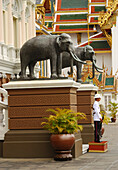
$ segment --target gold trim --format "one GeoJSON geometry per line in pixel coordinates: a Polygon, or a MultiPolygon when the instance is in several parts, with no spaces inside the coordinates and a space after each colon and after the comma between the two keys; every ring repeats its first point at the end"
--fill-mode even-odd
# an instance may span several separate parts
{"type": "Polygon", "coordinates": [[[95,14],[91,13],[93,14],[88,14],[88,16],[98,16],[99,18],[99,13],[95,14]]]}
{"type": "Polygon", "coordinates": [[[99,152],[103,153],[108,151],[108,149],[107,149],[104,151],[93,150],[89,150],[89,152],[95,152],[99,153],[99,152]]]}
{"type": "Polygon", "coordinates": [[[102,31],[106,37],[109,45],[110,45],[111,48],[112,45],[112,35],[109,35],[106,30],[108,29],[112,29],[111,28],[113,25],[116,19],[113,17],[116,17],[116,13],[115,12],[118,8],[118,0],[114,0],[113,2],[113,0],[109,0],[108,2],[108,6],[106,7],[107,9],[106,13],[102,12],[104,11],[100,12],[100,15],[98,19],[98,23],[100,26],[102,31]]]}
{"type": "Polygon", "coordinates": [[[77,33],[77,41],[79,45],[81,42],[81,33],[77,33]]]}
{"type": "Polygon", "coordinates": [[[45,19],[45,22],[53,22],[53,19],[45,19]]]}
{"type": "Polygon", "coordinates": [[[55,14],[62,13],[74,13],[72,12],[76,13],[79,13],[84,12],[88,13],[88,10],[75,10],[77,11],[71,10],[73,11],[55,11],[55,14]]]}
{"type": "Polygon", "coordinates": [[[89,25],[94,25],[98,24],[98,22],[89,22],[89,25]]]}
{"type": "Polygon", "coordinates": [[[103,145],[107,144],[107,140],[105,143],[89,143],[89,145],[103,145]]]}
{"type": "Polygon", "coordinates": [[[81,26],[82,24],[79,23],[86,23],[83,25],[87,25],[87,21],[75,21],[77,22],[73,21],[63,21],[61,22],[54,22],[54,24],[73,24],[77,23],[78,25],[78,22],[81,26]]]}
{"type": "MultiPolygon", "coordinates": [[[[67,33],[80,33],[87,32],[87,30],[83,31],[55,31],[51,33],[55,34],[53,33],[59,33],[59,34],[64,32],[67,33]]],[[[96,32],[98,31],[90,30],[88,31],[91,32],[96,32]]]]}
{"type": "Polygon", "coordinates": [[[102,38],[91,38],[88,40],[92,41],[90,40],[95,41],[100,41],[98,40],[102,41],[100,40],[106,40],[107,41],[106,37],[102,38]]]}
{"type": "Polygon", "coordinates": [[[111,53],[111,49],[110,51],[95,51],[96,55],[98,53],[111,53]]]}
{"type": "Polygon", "coordinates": [[[106,24],[109,19],[112,15],[115,10],[117,9],[118,1],[118,0],[114,0],[114,2],[110,3],[107,8],[107,12],[105,13],[102,11],[100,14],[98,24],[99,22],[100,27],[101,27],[106,24]]]}
{"type": "Polygon", "coordinates": [[[107,3],[103,2],[97,2],[99,3],[95,2],[97,3],[91,2],[93,3],[89,2],[90,6],[92,5],[96,5],[94,6],[99,5],[105,5],[107,3]]]}
{"type": "Polygon", "coordinates": [[[38,4],[38,5],[35,6],[37,7],[43,7],[43,5],[42,4],[38,4]]]}
{"type": "Polygon", "coordinates": [[[43,3],[42,1],[43,7],[46,0],[43,0],[43,3]]]}
{"type": "MultiPolygon", "coordinates": [[[[110,88],[114,88],[114,82],[113,85],[105,85],[105,88],[110,88]]],[[[113,89],[110,89],[111,90],[113,89]]],[[[108,89],[108,90],[109,90],[109,89],[108,89]]]]}
{"type": "Polygon", "coordinates": [[[112,46],[112,36],[108,34],[106,30],[102,30],[107,39],[107,41],[110,47],[112,46]]]}

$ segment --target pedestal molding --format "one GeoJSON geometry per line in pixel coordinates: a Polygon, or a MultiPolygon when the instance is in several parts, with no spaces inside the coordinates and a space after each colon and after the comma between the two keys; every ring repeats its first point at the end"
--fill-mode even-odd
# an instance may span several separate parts
{"type": "Polygon", "coordinates": [[[3,85],[4,88],[7,89],[21,89],[36,88],[51,88],[66,87],[72,87],[79,88],[80,84],[81,83],[76,83],[75,81],[71,80],[63,80],[65,79],[61,80],[57,79],[58,80],[35,80],[29,81],[31,80],[27,81],[12,81],[8,83],[4,84],[3,85]]]}
{"type": "Polygon", "coordinates": [[[77,91],[98,91],[98,87],[93,85],[94,84],[81,84],[77,91]]]}

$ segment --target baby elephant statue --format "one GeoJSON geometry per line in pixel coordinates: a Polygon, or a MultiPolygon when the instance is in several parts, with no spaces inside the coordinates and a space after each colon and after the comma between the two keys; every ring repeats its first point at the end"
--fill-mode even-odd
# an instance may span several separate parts
{"type": "Polygon", "coordinates": [[[37,61],[40,61],[50,59],[51,67],[51,76],[52,78],[56,78],[61,77],[62,65],[62,52],[66,51],[67,52],[71,55],[68,56],[74,57],[76,61],[79,61],[83,63],[83,62],[79,60],[79,59],[74,53],[74,48],[73,43],[70,36],[68,34],[64,33],[60,34],[62,35],[41,35],[33,38],[27,41],[22,47],[20,51],[21,69],[20,78],[22,79],[26,79],[26,69],[28,65],[29,71],[29,77],[30,79],[34,79],[35,78],[34,73],[34,67],[37,61]]]}
{"type": "MultiPolygon", "coordinates": [[[[95,57],[93,48],[89,45],[84,46],[86,47],[75,47],[75,53],[78,58],[82,61],[90,60],[92,63],[92,69],[93,75],[92,77],[88,77],[89,79],[93,79],[95,75],[95,69],[99,72],[103,72],[101,68],[99,68],[96,64],[96,57],[95,57]]],[[[71,73],[68,74],[72,74],[73,72],[73,66],[75,65],[77,69],[77,82],[82,82],[81,77],[82,67],[82,63],[81,63],[70,57],[70,54],[66,52],[63,52],[62,59],[62,68],[71,67],[71,73]]]]}

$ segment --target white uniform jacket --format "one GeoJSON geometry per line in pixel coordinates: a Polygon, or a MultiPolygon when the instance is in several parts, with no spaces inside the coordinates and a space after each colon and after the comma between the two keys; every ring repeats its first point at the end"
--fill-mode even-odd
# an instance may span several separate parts
{"type": "Polygon", "coordinates": [[[93,117],[94,121],[100,121],[100,117],[102,120],[102,117],[100,113],[100,109],[98,101],[95,101],[93,105],[93,117]]]}

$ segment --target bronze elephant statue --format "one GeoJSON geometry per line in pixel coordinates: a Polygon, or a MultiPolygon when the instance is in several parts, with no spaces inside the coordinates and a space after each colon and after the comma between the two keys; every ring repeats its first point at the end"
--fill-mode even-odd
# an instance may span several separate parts
{"type": "Polygon", "coordinates": [[[37,61],[41,61],[45,60],[50,59],[51,67],[51,76],[52,78],[56,78],[61,77],[62,65],[62,52],[64,52],[65,51],[69,53],[69,56],[74,57],[75,60],[83,63],[83,61],[79,61],[81,60],[74,54],[74,48],[73,43],[70,36],[68,34],[64,33],[60,34],[62,35],[43,35],[37,36],[27,41],[22,47],[20,51],[21,69],[20,78],[23,79],[27,78],[26,74],[26,70],[27,66],[29,69],[29,78],[31,79],[35,78],[34,73],[34,67],[37,61]]]}
{"type": "MultiPolygon", "coordinates": [[[[95,54],[93,48],[89,45],[88,45],[84,47],[75,47],[75,55],[82,61],[90,60],[92,63],[92,69],[93,75],[92,77],[88,77],[89,79],[93,79],[95,75],[95,69],[99,72],[103,72],[101,68],[99,68],[96,64],[96,59],[95,54]]],[[[76,66],[77,70],[77,82],[82,82],[81,77],[82,67],[82,63],[80,63],[80,62],[76,60],[71,57],[70,58],[70,54],[66,52],[63,52],[62,57],[62,68],[71,67],[71,73],[68,74],[72,74],[73,72],[73,66],[76,66]]]]}

